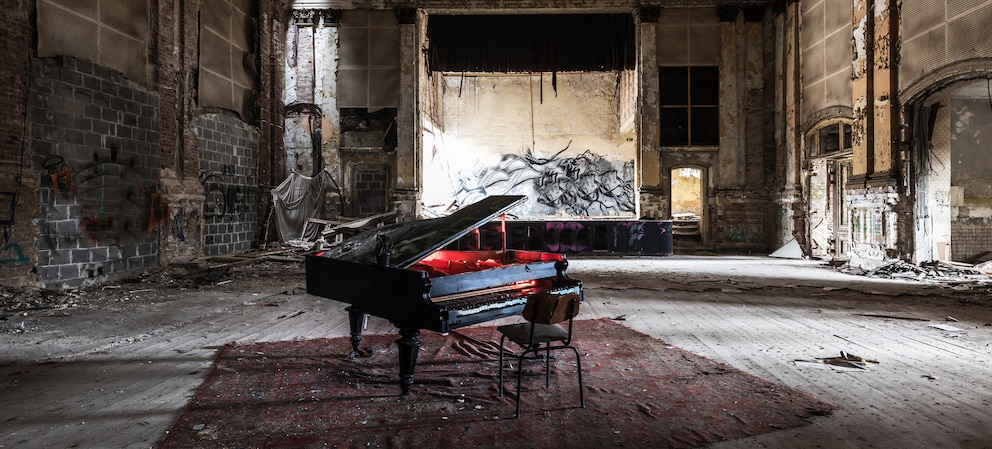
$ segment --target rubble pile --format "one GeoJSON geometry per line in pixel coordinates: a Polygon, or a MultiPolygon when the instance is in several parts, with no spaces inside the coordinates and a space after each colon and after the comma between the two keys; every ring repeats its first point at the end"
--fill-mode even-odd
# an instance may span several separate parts
{"type": "Polygon", "coordinates": [[[943,261],[928,261],[915,265],[902,260],[891,260],[875,268],[867,270],[848,264],[842,266],[837,269],[845,273],[880,278],[909,280],[959,290],[968,290],[992,287],[992,276],[985,264],[972,265],[943,261]]]}

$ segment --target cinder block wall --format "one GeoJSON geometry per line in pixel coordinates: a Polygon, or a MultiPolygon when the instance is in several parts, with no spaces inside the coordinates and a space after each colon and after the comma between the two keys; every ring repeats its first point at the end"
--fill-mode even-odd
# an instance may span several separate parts
{"type": "Polygon", "coordinates": [[[205,114],[197,117],[194,124],[198,140],[200,167],[200,180],[204,187],[203,234],[205,255],[214,255],[247,251],[255,246],[259,240],[259,179],[258,175],[259,159],[259,133],[257,129],[246,124],[236,117],[222,114],[205,114]]]}
{"type": "Polygon", "coordinates": [[[50,59],[32,59],[27,118],[31,141],[32,159],[29,169],[40,182],[40,200],[37,217],[37,273],[44,288],[66,288],[134,276],[158,265],[157,233],[169,210],[157,191],[160,162],[158,119],[159,97],[125,78],[119,73],[70,56],[50,59]]]}

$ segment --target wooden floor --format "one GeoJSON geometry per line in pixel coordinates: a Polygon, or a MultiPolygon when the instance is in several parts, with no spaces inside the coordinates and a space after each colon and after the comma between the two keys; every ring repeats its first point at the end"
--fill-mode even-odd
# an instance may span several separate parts
{"type": "MultiPolygon", "coordinates": [[[[606,317],[690,351],[718,360],[763,378],[796,388],[841,407],[804,427],[714,444],[713,448],[755,447],[774,448],[992,448],[992,298],[990,294],[844,275],[813,261],[748,257],[708,257],[676,256],[659,258],[573,259],[568,272],[585,283],[584,318],[606,317]],[[820,364],[818,359],[838,356],[842,351],[878,361],[865,371],[820,364]]],[[[160,284],[125,284],[68,295],[64,307],[4,313],[0,326],[0,448],[155,448],[210,370],[218,347],[228,343],[347,336],[347,321],[339,303],[306,295],[300,265],[289,263],[268,263],[234,271],[232,277],[186,291],[160,284]]],[[[367,333],[394,333],[385,320],[371,319],[367,333]]]]}

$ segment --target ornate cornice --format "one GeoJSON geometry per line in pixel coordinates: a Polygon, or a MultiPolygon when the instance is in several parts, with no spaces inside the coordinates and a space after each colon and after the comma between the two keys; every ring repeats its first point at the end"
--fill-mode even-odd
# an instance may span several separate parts
{"type": "Polygon", "coordinates": [[[313,26],[322,21],[324,26],[335,26],[340,23],[341,11],[333,9],[292,9],[293,18],[297,26],[313,26]]]}

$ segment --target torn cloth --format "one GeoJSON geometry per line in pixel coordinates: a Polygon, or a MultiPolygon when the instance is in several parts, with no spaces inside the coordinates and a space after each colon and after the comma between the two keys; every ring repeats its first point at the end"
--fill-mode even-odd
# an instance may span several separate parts
{"type": "Polygon", "coordinates": [[[271,191],[275,216],[277,221],[279,231],[283,241],[301,240],[304,226],[309,218],[315,218],[321,215],[324,202],[324,195],[330,184],[330,176],[327,172],[322,170],[317,176],[309,177],[294,171],[277,187],[271,191]]]}

